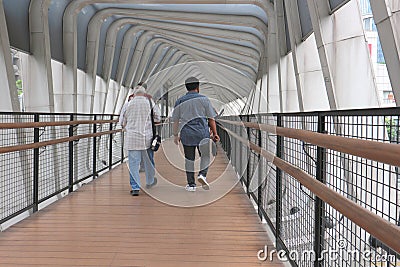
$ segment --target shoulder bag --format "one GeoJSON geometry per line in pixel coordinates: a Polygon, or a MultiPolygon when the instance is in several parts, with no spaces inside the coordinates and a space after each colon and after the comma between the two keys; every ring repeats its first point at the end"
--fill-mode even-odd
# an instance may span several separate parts
{"type": "Polygon", "coordinates": [[[151,115],[152,131],[153,135],[150,147],[151,150],[156,151],[159,149],[161,143],[161,139],[160,135],[157,134],[156,127],[154,121],[154,115],[152,103],[150,98],[148,98],[149,103],[150,105],[151,111],[151,115]]]}

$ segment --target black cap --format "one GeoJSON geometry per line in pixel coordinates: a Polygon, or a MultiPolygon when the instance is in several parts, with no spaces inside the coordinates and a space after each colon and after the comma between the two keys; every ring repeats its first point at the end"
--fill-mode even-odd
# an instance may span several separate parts
{"type": "Polygon", "coordinates": [[[191,91],[196,89],[199,88],[199,80],[197,78],[193,77],[190,77],[185,80],[185,85],[188,91],[191,91]]]}

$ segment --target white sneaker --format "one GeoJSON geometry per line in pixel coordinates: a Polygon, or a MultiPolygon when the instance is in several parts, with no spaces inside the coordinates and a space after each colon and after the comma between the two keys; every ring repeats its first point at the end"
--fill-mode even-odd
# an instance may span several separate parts
{"type": "Polygon", "coordinates": [[[196,191],[196,187],[194,186],[186,185],[185,190],[191,192],[195,192],[196,191]]]}
{"type": "Polygon", "coordinates": [[[203,184],[202,185],[202,188],[205,190],[209,190],[210,188],[208,182],[206,181],[206,177],[200,174],[199,174],[197,179],[199,183],[203,184]]]}

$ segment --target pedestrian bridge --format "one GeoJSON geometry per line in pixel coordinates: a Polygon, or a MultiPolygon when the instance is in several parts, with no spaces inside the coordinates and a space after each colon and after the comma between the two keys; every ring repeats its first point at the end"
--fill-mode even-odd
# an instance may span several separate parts
{"type": "Polygon", "coordinates": [[[216,157],[212,159],[209,175],[211,190],[207,191],[198,188],[196,192],[187,192],[184,188],[186,183],[183,152],[171,139],[171,125],[166,119],[158,130],[163,138],[162,149],[155,153],[157,185],[149,189],[144,188],[138,197],[130,196],[129,173],[122,144],[123,135],[113,115],[3,114],[3,122],[0,127],[9,140],[0,150],[4,166],[2,171],[10,176],[2,182],[2,232],[0,240],[0,265],[9,266],[37,265],[66,266],[276,266],[316,263],[315,259],[328,263],[334,260],[328,254],[352,245],[356,255],[338,254],[335,262],[353,261],[359,264],[374,260],[377,266],[384,263],[394,266],[399,263],[398,242],[399,229],[397,225],[399,188],[398,184],[399,146],[386,140],[386,125],[378,122],[394,115],[397,110],[375,109],[353,117],[353,111],[289,114],[265,114],[236,117],[223,117],[218,120],[218,130],[221,137],[216,157]],[[336,132],[339,121],[347,134],[341,135],[336,132]],[[355,228],[359,235],[353,238],[347,237],[355,228]],[[310,130],[301,130],[305,123],[310,130]],[[27,122],[33,117],[37,122],[27,122]],[[370,259],[362,258],[365,253],[370,259]]]}
{"type": "Polygon", "coordinates": [[[400,6],[397,0],[374,1],[364,0],[60,0],[0,0],[0,266],[284,266],[400,266],[400,113],[399,109],[400,89],[400,6]],[[200,92],[208,97],[218,114],[219,149],[210,169],[211,191],[186,192],[181,148],[171,143],[170,115],[178,98],[187,92],[183,83],[190,75],[200,79],[200,92]],[[138,82],[146,82],[150,93],[162,112],[163,124],[158,127],[164,141],[162,150],[156,153],[158,185],[151,189],[142,191],[139,197],[131,197],[122,132],[118,119],[121,108],[138,82]]]}
{"type": "MultiPolygon", "coordinates": [[[[258,216],[238,180],[235,172],[221,149],[218,157],[214,159],[209,175],[213,185],[211,191],[188,192],[184,190],[186,179],[185,172],[171,165],[165,156],[164,151],[157,152],[155,158],[159,182],[157,186],[144,192],[138,197],[132,197],[129,192],[129,171],[126,164],[121,164],[62,199],[38,212],[3,233],[0,242],[0,266],[38,265],[36,266],[203,266],[207,265],[230,266],[261,266],[256,253],[267,245],[272,251],[274,246],[258,216]],[[196,206],[205,202],[211,203],[200,207],[188,208],[170,205],[167,201],[175,201],[187,206],[196,206]],[[212,201],[208,195],[221,194],[218,201],[212,201]],[[218,184],[218,177],[224,181],[224,185],[218,184]],[[225,186],[229,187],[229,192],[222,192],[225,186]]],[[[284,266],[276,259],[272,262],[266,262],[264,266],[284,266]]],[[[164,141],[173,144],[171,140],[164,141]]]]}

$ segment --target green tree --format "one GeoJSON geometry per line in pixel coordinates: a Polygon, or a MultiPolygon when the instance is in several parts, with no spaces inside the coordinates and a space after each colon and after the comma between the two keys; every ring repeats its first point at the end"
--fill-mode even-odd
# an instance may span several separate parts
{"type": "Polygon", "coordinates": [[[391,118],[386,117],[385,120],[386,129],[388,133],[389,137],[389,140],[392,142],[397,140],[397,137],[399,129],[398,124],[398,120],[391,118]]]}
{"type": "Polygon", "coordinates": [[[18,79],[16,82],[16,86],[18,90],[18,95],[21,95],[23,92],[23,84],[21,79],[18,79]]]}

